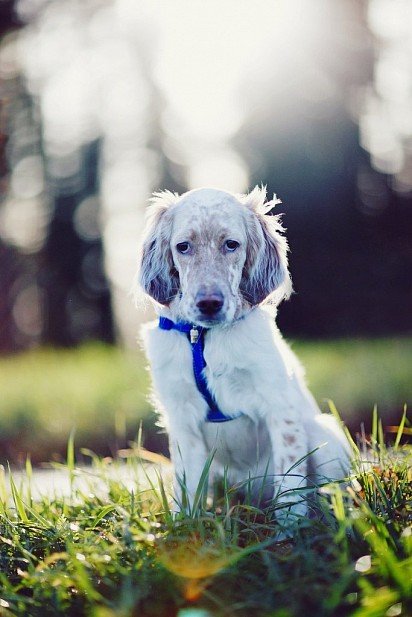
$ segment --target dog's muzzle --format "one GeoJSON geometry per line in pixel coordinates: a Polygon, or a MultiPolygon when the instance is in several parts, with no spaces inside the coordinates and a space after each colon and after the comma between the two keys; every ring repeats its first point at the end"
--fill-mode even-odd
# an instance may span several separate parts
{"type": "Polygon", "coordinates": [[[202,317],[211,318],[216,318],[220,312],[224,304],[224,298],[222,293],[218,290],[208,291],[200,290],[197,294],[195,298],[195,303],[202,317]]]}

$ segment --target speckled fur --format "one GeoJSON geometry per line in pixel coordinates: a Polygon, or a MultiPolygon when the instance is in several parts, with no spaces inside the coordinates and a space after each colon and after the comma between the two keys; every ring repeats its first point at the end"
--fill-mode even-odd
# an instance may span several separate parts
{"type": "MultiPolygon", "coordinates": [[[[179,500],[179,481],[184,475],[189,494],[192,499],[207,457],[214,448],[213,474],[222,476],[226,468],[230,482],[241,483],[251,477],[256,479],[252,486],[255,497],[261,492],[262,477],[267,476],[263,494],[266,499],[283,492],[303,487],[312,482],[342,478],[348,471],[348,445],[340,428],[332,417],[321,413],[305,384],[302,367],[278,332],[273,316],[276,304],[290,293],[291,285],[287,267],[287,246],[278,218],[263,215],[274,203],[265,204],[265,190],[256,188],[251,194],[237,196],[215,189],[199,189],[179,196],[166,193],[156,195],[145,236],[141,258],[140,283],[146,293],[154,299],[158,313],[175,321],[184,320],[210,328],[206,334],[204,355],[207,365],[205,372],[209,388],[223,411],[228,414],[243,411],[243,417],[221,424],[205,423],[207,405],[194,383],[190,345],[185,336],[175,331],[162,331],[154,321],[143,328],[143,340],[152,371],[154,388],[169,431],[171,453],[176,475],[175,490],[179,500]],[[220,289],[224,300],[223,308],[214,320],[205,322],[196,305],[198,289],[220,289]],[[238,250],[228,253],[222,248],[226,239],[239,241],[238,250]],[[191,254],[183,255],[176,250],[176,244],[187,241],[191,244],[191,254]],[[320,446],[309,458],[305,455],[320,446]]],[[[305,514],[306,504],[298,503],[290,510],[294,513],[305,514]]]]}

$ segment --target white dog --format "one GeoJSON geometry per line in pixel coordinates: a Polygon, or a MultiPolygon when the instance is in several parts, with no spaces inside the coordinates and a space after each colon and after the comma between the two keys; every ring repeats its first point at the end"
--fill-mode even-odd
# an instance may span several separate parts
{"type": "Polygon", "coordinates": [[[231,483],[251,482],[254,499],[277,497],[292,502],[291,512],[304,515],[306,506],[296,490],[315,482],[342,478],[349,470],[349,448],[341,428],[332,416],[321,413],[305,384],[301,366],[281,336],[274,322],[273,308],[292,291],[287,265],[287,246],[278,217],[264,215],[278,201],[265,203],[266,189],[256,187],[249,195],[234,195],[221,190],[205,188],[191,191],[180,196],[167,192],[154,195],[141,255],[140,283],[144,290],[155,302],[160,319],[144,327],[143,337],[153,376],[154,388],[164,413],[169,433],[171,454],[175,469],[175,494],[178,501],[183,480],[192,501],[208,456],[215,450],[212,466],[214,476],[226,474],[231,483]]]}

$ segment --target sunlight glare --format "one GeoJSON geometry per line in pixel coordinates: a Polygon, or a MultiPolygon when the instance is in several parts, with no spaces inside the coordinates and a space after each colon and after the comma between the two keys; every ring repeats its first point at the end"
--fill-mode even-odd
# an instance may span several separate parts
{"type": "Polygon", "coordinates": [[[188,178],[188,188],[190,189],[202,186],[214,186],[226,190],[234,192],[241,191],[246,191],[248,187],[248,170],[243,160],[233,150],[227,149],[222,149],[200,157],[190,167],[188,178]]]}

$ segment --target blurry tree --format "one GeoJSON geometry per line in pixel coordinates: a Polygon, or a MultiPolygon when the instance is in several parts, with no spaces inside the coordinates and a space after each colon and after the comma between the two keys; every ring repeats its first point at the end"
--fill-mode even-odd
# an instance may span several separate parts
{"type": "MultiPolygon", "coordinates": [[[[12,317],[12,303],[11,299],[15,293],[15,283],[19,278],[24,270],[25,256],[20,256],[16,250],[0,237],[0,352],[14,348],[16,332],[12,317]]],[[[9,167],[7,159],[6,150],[10,125],[10,101],[14,99],[18,87],[15,80],[4,79],[4,66],[0,77],[0,201],[7,189],[7,184],[9,167]]],[[[20,25],[14,10],[14,0],[6,0],[0,3],[0,41],[3,41],[7,33],[20,25]]]]}
{"type": "Polygon", "coordinates": [[[218,184],[231,190],[242,190],[248,185],[264,182],[283,199],[291,250],[291,268],[297,294],[280,308],[280,324],[289,335],[324,336],[402,332],[409,330],[412,297],[410,231],[412,225],[410,135],[406,69],[394,83],[390,66],[396,66],[396,33],[407,50],[406,20],[398,19],[397,31],[390,20],[380,19],[378,9],[392,4],[390,0],[331,0],[265,2],[261,13],[242,4],[234,20],[232,0],[222,9],[218,1],[188,5],[182,0],[174,4],[112,0],[17,1],[16,6],[24,27],[16,34],[17,21],[12,2],[0,2],[3,36],[0,47],[1,142],[4,146],[0,163],[2,203],[0,207],[0,349],[20,349],[37,343],[72,345],[89,338],[119,339],[134,346],[139,319],[128,294],[135,270],[135,255],[143,224],[143,207],[152,190],[162,188],[180,191],[202,184],[218,184]],[[404,119],[402,144],[388,124],[394,117],[404,119]],[[246,76],[235,105],[233,99],[241,74],[246,76]],[[397,89],[403,105],[386,94],[397,89]],[[383,113],[393,106],[389,121],[383,113]]]}
{"type": "MultiPolygon", "coordinates": [[[[113,330],[110,301],[110,292],[103,265],[103,251],[99,220],[100,211],[98,178],[99,140],[83,145],[79,152],[81,175],[68,191],[66,178],[64,183],[55,182],[52,211],[47,238],[41,252],[42,260],[40,276],[40,284],[46,299],[47,313],[42,340],[47,343],[57,345],[72,345],[88,339],[99,339],[108,342],[113,342],[113,330]]],[[[53,163],[46,158],[46,166],[53,163]]]]}
{"type": "MultiPolygon", "coordinates": [[[[162,122],[165,99],[153,79],[153,40],[148,44],[149,28],[138,11],[136,23],[131,24],[128,9],[123,15],[117,4],[100,1],[80,4],[67,0],[57,3],[40,2],[35,4],[22,0],[14,5],[25,25],[19,34],[12,31],[3,39],[0,51],[0,76],[1,98],[7,111],[3,124],[8,143],[3,153],[4,181],[0,211],[0,235],[4,240],[4,254],[0,280],[1,292],[0,310],[3,318],[3,350],[21,349],[34,344],[73,345],[88,339],[113,340],[115,336],[135,347],[138,319],[129,294],[136,266],[134,259],[142,227],[143,206],[154,187],[168,186],[170,190],[184,191],[184,167],[168,158],[165,152],[162,122]]],[[[14,26],[15,18],[9,3],[9,27],[14,26]]]]}
{"type": "Polygon", "coordinates": [[[43,141],[44,134],[38,100],[28,89],[19,63],[17,26],[19,23],[12,2],[0,5],[6,21],[2,21],[3,37],[1,44],[0,77],[0,93],[2,108],[2,190],[3,202],[0,213],[1,236],[0,255],[0,311],[2,322],[0,349],[9,351],[21,349],[42,342],[60,345],[72,345],[89,338],[113,341],[109,290],[103,268],[102,242],[99,228],[98,179],[99,140],[87,142],[78,153],[79,168],[73,168],[72,173],[64,173],[55,158],[46,153],[43,141]]]}
{"type": "Polygon", "coordinates": [[[283,218],[291,248],[291,271],[297,294],[280,309],[279,322],[283,330],[293,336],[377,335],[406,332],[412,327],[412,253],[411,249],[412,205],[410,198],[392,191],[392,177],[378,172],[371,167],[369,154],[359,145],[359,119],[363,91],[373,78],[374,43],[366,23],[367,3],[355,0],[344,2],[320,2],[300,5],[305,26],[298,45],[291,46],[288,62],[281,66],[276,61],[276,41],[263,68],[249,76],[247,91],[249,114],[235,142],[251,168],[251,183],[267,183],[269,193],[276,192],[285,203],[275,211],[285,213],[283,218]]]}

